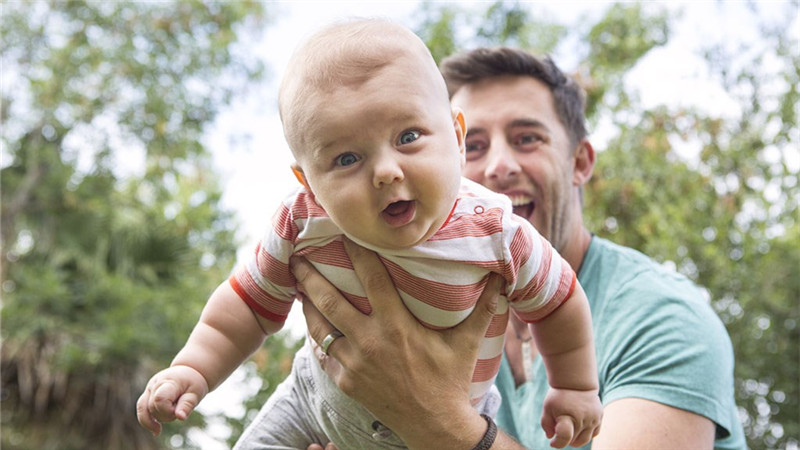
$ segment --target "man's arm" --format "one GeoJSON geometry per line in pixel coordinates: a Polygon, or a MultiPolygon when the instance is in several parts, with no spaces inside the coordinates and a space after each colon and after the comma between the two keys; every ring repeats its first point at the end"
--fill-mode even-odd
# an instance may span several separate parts
{"type": "MultiPolygon", "coordinates": [[[[345,246],[372,306],[372,314],[368,317],[358,311],[308,263],[301,259],[292,262],[294,274],[306,297],[303,306],[310,333],[318,343],[336,327],[346,336],[336,339],[329,348],[329,354],[340,363],[339,367],[331,361],[322,362],[342,390],[366,407],[412,448],[470,449],[480,441],[487,428],[486,422],[470,404],[469,387],[479,346],[495,310],[500,278],[492,277],[474,311],[469,318],[453,329],[437,331],[425,328],[407,311],[380,260],[374,253],[346,241],[345,246]]],[[[501,432],[492,448],[524,448],[501,432]]]]}
{"type": "Polygon", "coordinates": [[[715,431],[715,424],[707,418],[693,413],[648,400],[636,398],[624,398],[612,402],[605,406],[602,426],[599,434],[592,442],[592,450],[657,449],[671,448],[680,449],[712,449],[714,445],[715,431]]]}

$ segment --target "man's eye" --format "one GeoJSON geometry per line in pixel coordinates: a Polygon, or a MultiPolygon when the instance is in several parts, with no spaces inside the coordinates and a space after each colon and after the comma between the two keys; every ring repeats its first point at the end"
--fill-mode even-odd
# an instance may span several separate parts
{"type": "Polygon", "coordinates": [[[356,155],[352,153],[345,153],[338,156],[335,160],[336,165],[341,166],[348,166],[358,162],[360,158],[356,155]]]}
{"type": "Polygon", "coordinates": [[[526,145],[535,144],[542,140],[538,135],[534,134],[524,134],[526,135],[522,135],[517,138],[517,145],[526,145]]]}
{"type": "Polygon", "coordinates": [[[417,140],[420,136],[420,132],[416,131],[405,131],[400,137],[398,143],[401,145],[409,144],[417,140]]]}
{"type": "Polygon", "coordinates": [[[484,141],[478,140],[467,140],[465,143],[465,148],[466,152],[474,152],[483,150],[487,147],[484,141]]]}

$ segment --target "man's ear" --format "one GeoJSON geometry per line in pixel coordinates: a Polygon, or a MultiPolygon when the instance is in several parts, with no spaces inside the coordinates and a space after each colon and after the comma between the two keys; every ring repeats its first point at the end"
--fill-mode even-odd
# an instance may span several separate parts
{"type": "Polygon", "coordinates": [[[464,113],[459,107],[453,107],[452,110],[453,124],[456,135],[460,153],[462,157],[462,169],[465,163],[465,140],[467,129],[464,113]]]}
{"type": "Polygon", "coordinates": [[[304,187],[309,193],[312,193],[310,186],[307,181],[303,171],[301,167],[296,163],[291,164],[291,168],[296,178],[304,187]]]}
{"type": "Polygon", "coordinates": [[[575,164],[573,178],[573,184],[576,186],[582,186],[589,181],[592,175],[595,162],[595,152],[591,143],[588,139],[584,138],[579,141],[579,142],[575,151],[575,164]]]}

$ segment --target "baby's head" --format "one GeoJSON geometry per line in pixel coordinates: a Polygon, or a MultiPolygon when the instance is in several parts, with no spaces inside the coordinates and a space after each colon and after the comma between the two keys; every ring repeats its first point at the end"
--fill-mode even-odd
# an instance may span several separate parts
{"type": "Polygon", "coordinates": [[[295,169],[298,176],[335,223],[349,236],[362,243],[385,248],[406,248],[426,240],[438,230],[448,217],[457,196],[464,159],[464,118],[460,111],[451,109],[443,78],[424,43],[406,27],[384,20],[362,19],[335,24],[316,33],[293,54],[280,88],[279,107],[286,139],[296,159],[295,169]]]}

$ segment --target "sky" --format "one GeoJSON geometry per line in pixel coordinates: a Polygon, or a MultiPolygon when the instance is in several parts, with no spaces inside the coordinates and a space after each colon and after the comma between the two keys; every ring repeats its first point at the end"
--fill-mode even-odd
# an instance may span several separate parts
{"type": "MultiPolygon", "coordinates": [[[[247,256],[261,235],[282,198],[296,187],[297,183],[289,168],[293,158],[284,140],[277,112],[277,86],[293,49],[309,34],[334,20],[350,16],[379,16],[416,26],[414,14],[420,3],[415,1],[357,2],[323,2],[267,2],[267,12],[278,10],[278,15],[265,31],[263,39],[247,51],[263,58],[270,74],[268,86],[237,102],[227,111],[222,113],[208,136],[208,143],[214,154],[216,166],[222,177],[223,206],[234,211],[240,224],[240,259],[247,256]],[[231,140],[230,135],[248,136],[244,139],[231,140]]],[[[738,107],[722,88],[712,81],[698,50],[703,45],[716,41],[733,49],[738,43],[758,41],[758,35],[745,2],[735,1],[719,2],[715,1],[673,2],[656,2],[655,6],[683,10],[683,16],[673,29],[668,46],[650,51],[628,75],[626,83],[639,89],[643,105],[697,106],[720,116],[737,115],[738,107]]],[[[565,1],[561,2],[538,2],[531,6],[536,11],[546,11],[550,18],[565,25],[579,26],[588,17],[588,23],[594,23],[611,2],[603,1],[565,1]]],[[[247,394],[247,389],[242,389],[243,375],[235,375],[206,399],[203,411],[223,410],[237,416],[244,411],[235,399],[247,394]]],[[[761,9],[776,18],[785,14],[787,1],[759,1],[761,9]]],[[[301,337],[305,324],[296,307],[286,326],[294,336],[301,337]]],[[[568,73],[577,63],[573,55],[555,53],[554,60],[568,73]]],[[[596,148],[601,151],[610,131],[600,128],[590,136],[596,148]]],[[[205,449],[222,449],[226,446],[208,440],[209,434],[204,434],[205,449]]],[[[206,432],[212,435],[225,434],[224,427],[213,426],[206,432]]],[[[800,35],[800,20],[795,6],[795,32],[800,35]]],[[[487,3],[473,2],[471,6],[483,9],[487,3]]],[[[691,156],[692,149],[684,149],[691,156]]]]}

